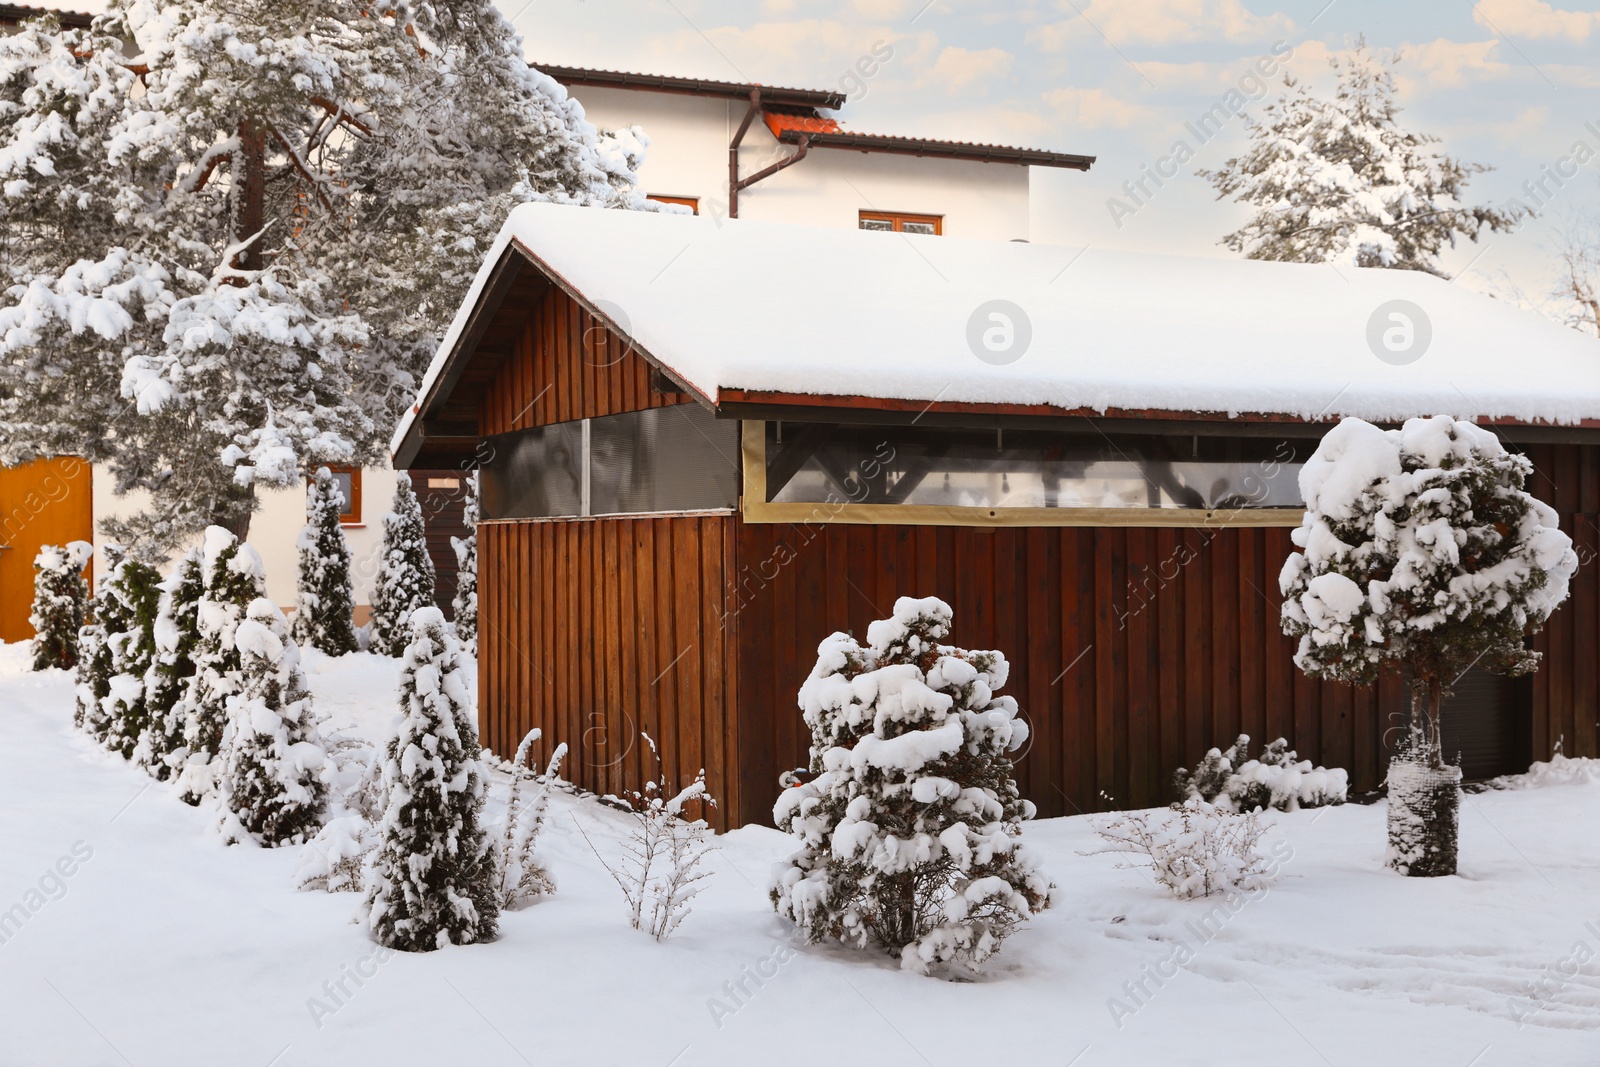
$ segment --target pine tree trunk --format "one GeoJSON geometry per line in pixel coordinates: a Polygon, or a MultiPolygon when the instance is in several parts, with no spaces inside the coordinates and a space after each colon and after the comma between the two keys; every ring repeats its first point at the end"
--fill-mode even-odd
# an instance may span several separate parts
{"type": "Polygon", "coordinates": [[[1388,867],[1414,878],[1453,875],[1457,870],[1461,769],[1445,765],[1442,756],[1441,714],[1444,695],[1442,681],[1434,678],[1413,686],[1410,744],[1392,758],[1388,774],[1388,867]]]}
{"type": "Polygon", "coordinates": [[[237,189],[235,193],[234,242],[239,243],[256,236],[250,244],[238,251],[233,266],[239,271],[259,271],[265,267],[260,234],[266,223],[266,180],[265,171],[266,133],[250,119],[241,120],[238,128],[239,148],[235,155],[237,189]]]}
{"type": "Polygon", "coordinates": [[[226,492],[212,503],[211,523],[227,530],[241,541],[247,540],[255,505],[255,491],[253,487],[241,487],[231,482],[226,492]]]}

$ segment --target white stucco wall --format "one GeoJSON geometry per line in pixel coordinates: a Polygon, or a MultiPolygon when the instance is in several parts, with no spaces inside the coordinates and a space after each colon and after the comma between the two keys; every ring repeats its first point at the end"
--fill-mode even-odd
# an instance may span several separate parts
{"type": "MultiPolygon", "coordinates": [[[[861,210],[943,215],[945,235],[1000,240],[1029,238],[1029,170],[1028,166],[870,153],[834,148],[814,148],[804,160],[740,192],[740,218],[855,228],[861,210]]],[[[748,105],[743,102],[655,92],[578,87],[572,91],[594,123],[606,129],[639,124],[652,140],[639,175],[642,190],[651,195],[700,197],[702,214],[726,215],[728,145],[748,105]]],[[[795,152],[794,146],[780,144],[758,117],[739,150],[741,175],[748,176],[795,152]]]]}
{"type": "MultiPolygon", "coordinates": [[[[284,608],[292,606],[295,600],[297,564],[296,540],[305,523],[305,491],[303,487],[265,490],[259,494],[260,508],[253,517],[247,542],[262,555],[269,598],[284,608]]],[[[344,526],[352,551],[352,572],[357,606],[368,605],[382,541],[382,516],[390,510],[395,486],[395,472],[387,466],[364,469],[361,522],[344,526]]],[[[96,549],[95,572],[98,578],[104,568],[104,557],[100,549],[106,540],[100,529],[103,519],[129,515],[143,508],[148,496],[140,490],[121,497],[113,492],[114,480],[109,470],[96,466],[93,479],[93,505],[96,549]]]]}

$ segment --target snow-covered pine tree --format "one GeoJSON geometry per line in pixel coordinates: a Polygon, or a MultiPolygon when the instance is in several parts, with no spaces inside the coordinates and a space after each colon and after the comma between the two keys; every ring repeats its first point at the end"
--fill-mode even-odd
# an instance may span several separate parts
{"type": "Polygon", "coordinates": [[[0,464],[44,452],[109,463],[118,491],[146,489],[150,505],[131,521],[107,526],[110,537],[170,548],[212,523],[243,533],[259,486],[289,486],[321,464],[375,459],[509,208],[527,200],[634,207],[645,203],[632,184],[643,140],[632,131],[602,137],[557,84],[527,67],[520,41],[490,0],[385,7],[348,0],[112,0],[88,30],[63,29],[51,16],[31,21],[0,41],[0,220],[5,297],[0,302],[0,464]]]}
{"type": "Polygon", "coordinates": [[[1507,231],[1515,226],[1517,214],[1490,206],[1465,203],[1465,188],[1472,175],[1490,168],[1457,160],[1440,150],[1438,138],[1401,127],[1392,68],[1399,56],[1374,54],[1362,39],[1353,50],[1330,58],[1339,80],[1334,100],[1323,100],[1291,76],[1285,78],[1285,90],[1259,121],[1246,116],[1250,148],[1215,171],[1197,171],[1217,188],[1218,194],[1254,206],[1252,219],[1221,242],[1246,258],[1419,270],[1443,276],[1438,256],[1460,236],[1476,241],[1482,230],[1507,231]]]}
{"type": "Polygon", "coordinates": [[[93,551],[88,542],[74,541],[64,546],[46,545],[41,548],[34,561],[35,577],[33,603],[29,621],[37,633],[33,641],[33,670],[74,669],[79,659],[79,632],[84,622],[89,595],[87,583],[82,572],[93,551]]]}
{"type": "Polygon", "coordinates": [[[254,548],[219,526],[207,527],[202,552],[202,565],[206,578],[205,592],[197,607],[198,637],[191,657],[195,668],[182,701],[184,737],[182,786],[184,801],[195,805],[215,787],[215,758],[220,749],[228,714],[227,699],[239,691],[241,662],[234,635],[250,603],[264,596],[265,586],[261,560],[254,548]]]}
{"type": "MultiPolygon", "coordinates": [[[[109,580],[102,580],[89,602],[89,622],[81,629],[79,638],[80,658],[76,670],[76,703],[74,722],[98,741],[106,743],[109,727],[107,705],[113,671],[111,639],[127,630],[128,620],[123,605],[115,595],[109,580]]],[[[126,553],[124,546],[109,544],[103,548],[107,577],[121,565],[126,553]]]]}
{"type": "Polygon", "coordinates": [[[149,722],[134,757],[136,762],[159,780],[167,780],[175,771],[168,758],[183,751],[186,720],[183,698],[195,673],[193,655],[199,640],[199,605],[205,590],[203,559],[200,549],[193,549],[180,560],[162,586],[154,632],[156,651],[145,680],[145,699],[149,722]]]}
{"type": "Polygon", "coordinates": [[[500,890],[493,843],[481,821],[488,780],[479,753],[474,704],[459,648],[437,607],[424,607],[413,614],[399,683],[402,719],[385,752],[382,770],[387,806],[379,828],[381,840],[363,876],[368,930],[380,944],[405,951],[422,951],[489,940],[497,931],[500,890]]]}
{"type": "Polygon", "coordinates": [[[370,650],[388,656],[402,656],[412,638],[409,623],[411,614],[417,609],[434,605],[436,571],[427,550],[425,527],[420,505],[407,472],[397,472],[396,490],[392,511],[383,517],[384,534],[372,603],[370,650]]]}
{"type": "Polygon", "coordinates": [[[451,538],[452,547],[458,563],[456,592],[453,598],[453,619],[456,635],[464,650],[473,655],[477,655],[477,624],[478,620],[477,565],[478,472],[471,472],[466,479],[467,492],[464,507],[465,520],[469,531],[466,538],[451,538]]]}
{"type": "Polygon", "coordinates": [[[357,647],[353,618],[354,594],[351,578],[351,551],[340,520],[346,502],[329,469],[319,467],[307,491],[307,523],[297,538],[298,564],[297,598],[291,633],[296,643],[336,656],[356,651],[357,647]]]}
{"type": "Polygon", "coordinates": [[[776,867],[771,897],[779,913],[795,922],[813,943],[833,938],[860,948],[873,942],[899,957],[904,968],[925,973],[936,967],[971,970],[993,953],[1020,922],[1049,905],[1051,886],[1020,839],[1021,823],[1033,815],[1033,805],[1020,797],[1009,756],[1029,735],[1013,698],[994,696],[1009,674],[1001,652],[969,651],[939,643],[949,634],[952,610],[940,599],[898,598],[892,618],[871,623],[866,647],[841,632],[826,638],[798,700],[812,733],[811,768],[817,778],[783,793],[774,808],[774,823],[797,838],[801,849],[776,867]]]}
{"type": "Polygon", "coordinates": [[[133,758],[149,725],[145,680],[156,656],[155,627],[161,593],[159,572],[147,563],[133,559],[123,559],[109,573],[103,586],[108,598],[114,601],[124,628],[120,633],[106,635],[110,672],[108,691],[102,703],[106,727],[104,743],[125,758],[133,758]]]}
{"type": "Polygon", "coordinates": [[[218,793],[228,814],[223,819],[224,835],[237,842],[247,836],[268,847],[299,843],[314,837],[320,828],[328,787],[328,762],[320,741],[317,720],[297,647],[291,639],[282,612],[267,598],[254,600],[233,634],[241,665],[238,690],[227,698],[228,716],[219,758],[218,793]]]}
{"type": "Polygon", "coordinates": [[[1417,877],[1455,873],[1460,769],[1446,763],[1440,733],[1441,711],[1453,684],[1473,666],[1518,676],[1536,669],[1539,656],[1524,645],[1566,597],[1578,560],[1552,509],[1523,489],[1533,466],[1525,457],[1508,453],[1492,433],[1474,424],[1442,416],[1408,420],[1401,429],[1384,431],[1359,419],[1346,418],[1326,435],[1299,475],[1307,512],[1280,576],[1283,632],[1300,639],[1294,661],[1306,674],[1352,684],[1370,684],[1383,669],[1401,669],[1410,680],[1411,726],[1389,768],[1389,866],[1417,877]]]}

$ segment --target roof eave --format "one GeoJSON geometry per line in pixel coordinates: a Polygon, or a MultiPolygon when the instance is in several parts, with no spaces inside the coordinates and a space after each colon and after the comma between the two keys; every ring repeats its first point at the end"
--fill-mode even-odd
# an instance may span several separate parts
{"type": "Polygon", "coordinates": [[[608,71],[532,63],[533,67],[566,86],[577,86],[659,92],[744,100],[748,101],[753,90],[759,90],[764,103],[782,106],[796,106],[837,110],[845,106],[846,94],[834,91],[812,90],[670,76],[608,71]]]}
{"type": "Polygon", "coordinates": [[[809,133],[797,130],[785,130],[778,138],[785,143],[796,144],[803,135],[812,147],[826,147],[911,156],[948,158],[969,161],[1051,167],[1088,171],[1096,160],[1095,156],[1002,146],[967,144],[956,142],[846,132],[834,133],[809,133]]]}

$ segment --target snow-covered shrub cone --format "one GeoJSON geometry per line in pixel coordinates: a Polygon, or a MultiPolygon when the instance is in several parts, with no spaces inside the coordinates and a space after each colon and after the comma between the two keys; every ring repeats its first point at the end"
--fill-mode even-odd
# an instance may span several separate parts
{"type": "Polygon", "coordinates": [[[548,762],[542,778],[526,766],[531,746],[541,735],[540,729],[533,729],[523,738],[513,760],[512,779],[498,854],[502,910],[517,910],[556,890],[555,882],[536,855],[539,837],[545,825],[551,785],[567,752],[566,744],[558,745],[548,762]],[[540,780],[537,791],[525,802],[521,796],[526,779],[540,780]]]}
{"type": "Polygon", "coordinates": [[[268,847],[304,842],[320,830],[328,784],[328,762],[320,740],[317,718],[297,647],[291,639],[282,612],[269,600],[261,597],[248,606],[246,618],[237,625],[233,638],[241,663],[238,689],[227,698],[228,717],[219,757],[218,794],[227,813],[222,824],[225,837],[234,842],[248,837],[268,847]]]}
{"type": "Polygon", "coordinates": [[[840,632],[821,642],[818,660],[798,697],[812,735],[811,769],[819,777],[783,793],[774,808],[775,824],[795,836],[802,848],[775,868],[771,897],[779,913],[795,922],[813,943],[833,938],[860,948],[871,942],[900,957],[903,967],[925,973],[940,965],[969,970],[980,965],[1023,920],[1048,906],[1052,887],[1020,840],[1021,823],[1033,815],[1033,805],[1019,796],[1008,754],[1023,746],[1028,733],[1012,698],[994,696],[1009,674],[1002,653],[965,650],[939,643],[950,633],[952,610],[941,599],[897,599],[892,619],[871,623],[866,647],[840,632]]]}
{"type": "Polygon", "coordinates": [[[606,860],[578,825],[592,851],[616,881],[628,905],[631,927],[651,934],[658,941],[667,939],[690,913],[692,902],[711,873],[701,865],[713,847],[710,830],[703,818],[690,818],[688,808],[692,803],[702,809],[716,804],[706,790],[703,768],[686,788],[678,789],[664,781],[656,744],[648,734],[640,733],[657,764],[657,774],[643,789],[601,799],[627,810],[633,820],[620,862],[614,864],[606,860]]]}
{"type": "Polygon", "coordinates": [[[408,474],[397,471],[397,486],[392,511],[383,517],[384,534],[376,583],[372,599],[371,650],[383,655],[398,656],[405,652],[409,639],[408,619],[418,609],[433,605],[435,592],[435,571],[426,546],[423,515],[408,474]]]}
{"type": "Polygon", "coordinates": [[[411,620],[412,641],[405,649],[399,684],[403,719],[385,751],[382,767],[387,806],[378,830],[380,842],[363,874],[365,924],[379,944],[407,951],[422,951],[489,940],[497,934],[499,891],[493,844],[481,823],[487,785],[485,769],[475,754],[479,751],[473,696],[466,683],[461,652],[437,607],[417,609],[411,620]]]}
{"type": "MultiPolygon", "coordinates": [[[[107,707],[113,670],[111,639],[127,630],[128,622],[122,603],[115,597],[110,581],[102,581],[89,603],[90,622],[80,630],[79,641],[80,658],[75,671],[75,724],[100,743],[105,743],[109,726],[107,707]]],[[[108,572],[114,572],[124,559],[125,549],[119,545],[107,545],[104,550],[108,572]]]]}
{"type": "Polygon", "coordinates": [[[34,561],[35,577],[33,602],[29,621],[34,629],[32,670],[56,668],[70,670],[77,665],[79,631],[83,625],[89,596],[88,586],[82,572],[94,549],[88,542],[74,541],[64,546],[45,545],[41,548],[34,561]]]}
{"type": "Polygon", "coordinates": [[[160,598],[160,574],[155,568],[138,560],[124,559],[112,569],[104,584],[109,599],[115,600],[125,628],[121,632],[107,637],[111,675],[103,704],[106,727],[104,741],[108,748],[129,759],[134,758],[149,724],[145,679],[155,657],[155,624],[160,598]]]}
{"type": "Polygon", "coordinates": [[[204,575],[201,552],[196,548],[182,558],[162,585],[153,632],[155,651],[144,681],[148,723],[135,751],[134,760],[160,781],[171,777],[175,769],[168,759],[184,748],[185,715],[183,697],[195,672],[193,654],[199,640],[198,606],[204,594],[204,575]]]}
{"type": "Polygon", "coordinates": [[[1180,803],[1194,796],[1227,811],[1248,811],[1269,808],[1285,811],[1345,803],[1348,795],[1348,771],[1315,766],[1309,761],[1300,761],[1283,737],[1267,745],[1258,759],[1247,759],[1249,736],[1242,733],[1228,750],[1210,749],[1193,773],[1181,767],[1174,773],[1174,787],[1180,803]]]}
{"type": "Polygon", "coordinates": [[[455,632],[465,651],[477,655],[477,615],[478,611],[477,566],[478,472],[473,472],[466,477],[467,493],[464,505],[464,514],[469,533],[466,538],[451,538],[451,544],[457,560],[457,585],[452,604],[455,632]]]}
{"type": "Polygon", "coordinates": [[[215,758],[220,749],[228,714],[227,699],[239,691],[241,660],[234,635],[250,604],[266,594],[261,557],[251,545],[243,544],[228,531],[214,525],[206,530],[201,561],[206,578],[205,592],[197,607],[198,636],[192,655],[195,670],[182,699],[185,744],[174,756],[181,766],[180,781],[184,801],[195,805],[215,788],[215,758]]]}
{"type": "Polygon", "coordinates": [[[1440,729],[1442,707],[1454,681],[1474,666],[1514,676],[1535,671],[1540,656],[1525,645],[1566,597],[1578,561],[1554,511],[1523,489],[1533,465],[1524,457],[1508,453],[1492,433],[1474,424],[1442,416],[1408,420],[1401,429],[1387,431],[1350,417],[1328,432],[1299,475],[1306,513],[1280,577],[1283,630],[1299,639],[1294,661],[1306,674],[1352,684],[1371,684],[1382,669],[1403,669],[1411,680],[1410,726],[1390,765],[1388,865],[1402,873],[1423,876],[1455,873],[1459,769],[1445,765],[1440,729]]]}
{"type": "Polygon", "coordinates": [[[341,523],[345,503],[341,490],[327,467],[319,468],[307,491],[307,523],[297,538],[298,570],[297,594],[291,630],[294,642],[305,647],[314,647],[330,655],[342,655],[357,650],[353,619],[354,604],[350,547],[341,523]]]}
{"type": "Polygon", "coordinates": [[[1252,892],[1265,888],[1276,878],[1277,860],[1269,860],[1258,847],[1265,830],[1256,812],[1233,812],[1210,804],[1196,796],[1163,811],[1121,813],[1095,830],[1110,845],[1084,854],[1124,853],[1145,856],[1157,882],[1179,898],[1207,897],[1217,893],[1252,892]]]}
{"type": "Polygon", "coordinates": [[[364,739],[334,734],[323,737],[329,768],[328,820],[300,852],[292,878],[297,889],[333,892],[359,892],[362,888],[362,872],[378,841],[377,825],[387,805],[382,793],[382,754],[364,739]]]}

